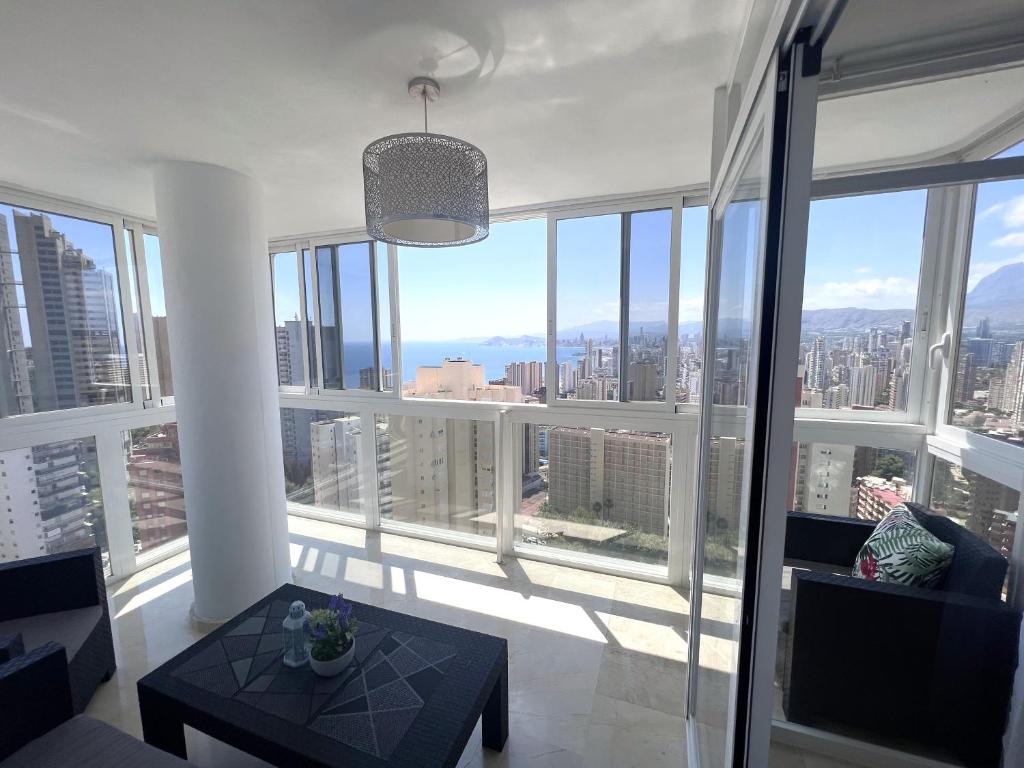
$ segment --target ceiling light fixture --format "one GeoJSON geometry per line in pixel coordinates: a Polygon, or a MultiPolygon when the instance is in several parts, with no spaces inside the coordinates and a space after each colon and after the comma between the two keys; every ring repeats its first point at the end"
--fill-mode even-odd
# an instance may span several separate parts
{"type": "Polygon", "coordinates": [[[408,83],[409,95],[423,100],[424,131],[386,136],[369,144],[363,152],[364,190],[367,234],[374,239],[392,244],[423,247],[457,246],[476,242],[487,237],[489,230],[487,163],[485,155],[472,144],[450,136],[428,132],[427,105],[440,96],[440,85],[429,77],[416,77],[408,83]]]}

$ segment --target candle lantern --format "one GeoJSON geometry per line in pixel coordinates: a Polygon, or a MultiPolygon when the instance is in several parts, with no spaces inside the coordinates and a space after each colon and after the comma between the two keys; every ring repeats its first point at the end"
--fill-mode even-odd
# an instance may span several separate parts
{"type": "Polygon", "coordinates": [[[309,656],[306,644],[306,623],[308,614],[302,601],[294,601],[290,606],[288,616],[282,621],[283,633],[283,649],[284,653],[283,662],[286,666],[295,667],[302,666],[308,662],[309,656]]]}

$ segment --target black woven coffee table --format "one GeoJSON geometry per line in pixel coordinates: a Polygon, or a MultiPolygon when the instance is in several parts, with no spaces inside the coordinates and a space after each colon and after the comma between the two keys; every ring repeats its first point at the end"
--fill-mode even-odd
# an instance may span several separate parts
{"type": "Polygon", "coordinates": [[[290,584],[280,588],[137,682],[144,738],[148,743],[185,758],[184,724],[274,764],[284,766],[416,767],[455,766],[481,715],[484,746],[501,751],[508,734],[507,640],[354,602],[359,627],[354,664],[335,678],[318,678],[307,665],[294,670],[281,662],[282,621],[292,600],[303,600],[308,609],[326,606],[330,596],[290,584]]]}

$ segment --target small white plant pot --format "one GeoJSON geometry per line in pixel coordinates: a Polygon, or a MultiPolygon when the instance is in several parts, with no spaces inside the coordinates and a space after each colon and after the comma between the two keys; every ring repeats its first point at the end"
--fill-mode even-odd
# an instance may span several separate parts
{"type": "Polygon", "coordinates": [[[337,658],[327,661],[319,661],[310,654],[309,663],[314,673],[323,677],[333,677],[345,670],[351,663],[354,658],[355,640],[353,642],[347,651],[337,658]]]}

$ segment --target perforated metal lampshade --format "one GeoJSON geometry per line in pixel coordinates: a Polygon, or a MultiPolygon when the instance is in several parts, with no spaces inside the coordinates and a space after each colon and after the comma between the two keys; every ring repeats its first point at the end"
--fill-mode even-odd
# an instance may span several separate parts
{"type": "Polygon", "coordinates": [[[363,153],[364,190],[367,232],[374,239],[393,244],[424,247],[462,246],[486,238],[489,232],[487,164],[486,157],[477,147],[454,137],[433,133],[417,132],[386,136],[371,143],[363,153]]]}

